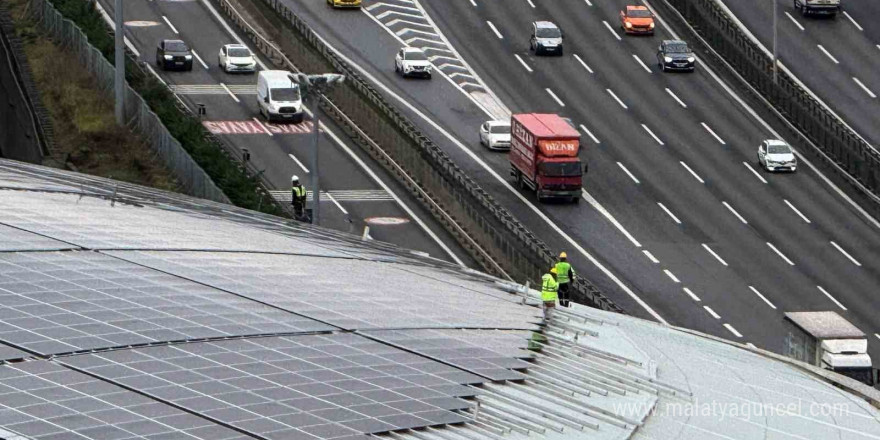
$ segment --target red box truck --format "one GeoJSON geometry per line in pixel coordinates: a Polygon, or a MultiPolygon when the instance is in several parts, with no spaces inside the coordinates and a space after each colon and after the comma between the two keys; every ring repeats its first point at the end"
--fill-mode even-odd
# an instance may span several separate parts
{"type": "Polygon", "coordinates": [[[511,118],[511,148],[509,154],[509,159],[511,166],[511,175],[518,186],[522,189],[528,188],[535,191],[539,201],[554,198],[566,198],[576,203],[581,199],[582,177],[586,169],[578,157],[580,134],[566,120],[555,114],[533,114],[514,114],[511,118]]]}

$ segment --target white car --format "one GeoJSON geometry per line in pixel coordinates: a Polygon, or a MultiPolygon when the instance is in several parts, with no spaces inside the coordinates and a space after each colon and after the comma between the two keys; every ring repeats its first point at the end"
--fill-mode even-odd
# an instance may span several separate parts
{"type": "Polygon", "coordinates": [[[226,72],[255,72],[257,63],[253,54],[248,47],[240,44],[227,44],[222,47],[218,56],[218,63],[222,70],[226,72]]]}
{"type": "Polygon", "coordinates": [[[432,65],[425,54],[421,49],[409,47],[405,47],[399,50],[395,58],[395,71],[405,77],[410,76],[422,76],[430,79],[432,74],[432,65]]]}
{"type": "Polygon", "coordinates": [[[788,171],[795,172],[797,167],[797,160],[790,146],[782,140],[765,140],[759,145],[758,152],[758,164],[766,170],[771,172],[776,171],[788,171]]]}
{"type": "Polygon", "coordinates": [[[495,150],[509,150],[511,141],[511,127],[509,121],[488,121],[480,126],[480,143],[490,149],[495,150]]]}

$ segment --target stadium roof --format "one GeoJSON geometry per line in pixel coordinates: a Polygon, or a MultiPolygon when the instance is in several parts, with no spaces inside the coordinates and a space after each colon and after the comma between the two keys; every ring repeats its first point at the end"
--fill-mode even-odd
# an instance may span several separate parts
{"type": "Polygon", "coordinates": [[[364,439],[378,437],[429,440],[549,438],[554,439],[830,439],[880,439],[880,414],[864,397],[872,392],[853,385],[861,397],[827,381],[810,368],[733,344],[643,320],[582,307],[558,311],[545,322],[534,294],[501,280],[399,248],[223,205],[104,179],[0,160],[0,439],[364,439]]]}

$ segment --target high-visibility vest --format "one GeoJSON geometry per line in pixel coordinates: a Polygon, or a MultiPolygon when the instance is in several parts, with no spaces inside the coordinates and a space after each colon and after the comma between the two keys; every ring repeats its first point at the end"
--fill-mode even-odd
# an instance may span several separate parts
{"type": "Polygon", "coordinates": [[[304,186],[300,185],[301,186],[293,186],[292,189],[292,194],[293,194],[298,198],[304,198],[306,195],[306,190],[304,186]]]}
{"type": "Polygon", "coordinates": [[[542,289],[541,293],[542,301],[546,302],[555,301],[557,300],[558,296],[557,297],[558,284],[551,274],[545,274],[542,278],[542,289]]]}
{"type": "Polygon", "coordinates": [[[571,269],[571,265],[567,262],[561,261],[556,264],[557,276],[557,282],[561,284],[570,282],[569,275],[571,269]]]}

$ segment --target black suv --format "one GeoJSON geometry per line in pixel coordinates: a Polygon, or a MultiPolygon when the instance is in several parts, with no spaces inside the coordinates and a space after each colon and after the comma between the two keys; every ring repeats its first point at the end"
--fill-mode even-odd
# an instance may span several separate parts
{"type": "Polygon", "coordinates": [[[156,65],[164,70],[181,70],[192,71],[193,56],[191,50],[182,40],[162,40],[159,44],[156,55],[156,65]]]}
{"type": "Polygon", "coordinates": [[[658,49],[657,58],[659,67],[662,71],[673,70],[695,71],[695,57],[685,41],[677,40],[663,40],[658,49]]]}

